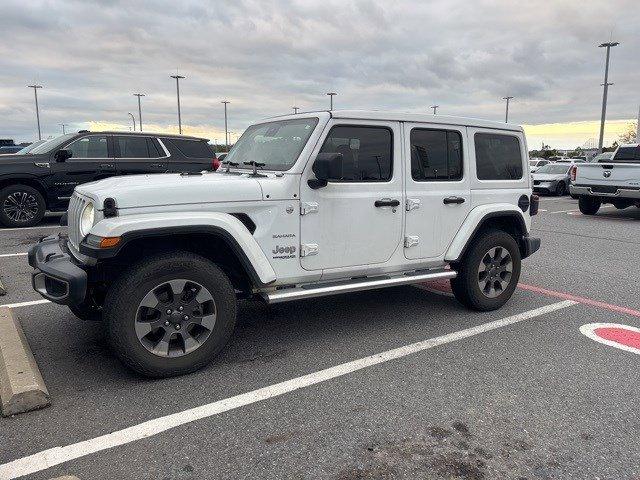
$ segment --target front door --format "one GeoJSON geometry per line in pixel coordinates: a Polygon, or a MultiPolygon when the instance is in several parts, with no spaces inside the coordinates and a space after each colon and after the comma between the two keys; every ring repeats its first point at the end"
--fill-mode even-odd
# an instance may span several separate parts
{"type": "Polygon", "coordinates": [[[409,259],[435,258],[443,256],[471,209],[470,186],[468,168],[468,152],[465,127],[461,127],[432,124],[414,124],[406,123],[404,127],[405,150],[410,164],[406,170],[407,199],[406,208],[405,246],[405,257],[409,259]]]}
{"type": "Polygon", "coordinates": [[[382,264],[388,261],[399,246],[402,233],[402,207],[403,203],[400,128],[399,122],[374,122],[354,121],[347,124],[337,121],[327,126],[328,133],[315,149],[302,177],[301,188],[301,264],[304,269],[313,270],[382,264]],[[311,171],[314,157],[319,153],[339,153],[342,158],[342,172],[339,178],[331,178],[325,187],[311,189],[306,181],[314,176],[311,171]]]}
{"type": "Polygon", "coordinates": [[[72,156],[63,162],[52,162],[53,178],[54,187],[58,200],[67,200],[72,194],[75,186],[85,183],[115,175],[116,169],[111,147],[109,143],[110,139],[108,135],[100,134],[90,134],[82,137],[63,147],[71,152],[72,156]]]}

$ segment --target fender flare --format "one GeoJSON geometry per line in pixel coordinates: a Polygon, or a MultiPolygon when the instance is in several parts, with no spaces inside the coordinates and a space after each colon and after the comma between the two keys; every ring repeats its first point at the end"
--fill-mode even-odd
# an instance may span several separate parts
{"type": "Polygon", "coordinates": [[[489,219],[504,217],[516,218],[524,235],[528,235],[529,225],[522,211],[516,206],[512,204],[500,203],[501,204],[481,205],[471,210],[449,247],[445,255],[446,262],[454,262],[460,259],[464,254],[475,235],[489,219]]]}
{"type": "Polygon", "coordinates": [[[184,212],[162,212],[156,213],[121,216],[104,219],[95,224],[89,234],[101,237],[120,237],[121,241],[116,247],[109,249],[101,249],[89,246],[84,240],[80,246],[80,252],[91,257],[103,259],[115,257],[122,248],[132,241],[140,238],[175,234],[204,233],[220,236],[228,244],[250,276],[253,283],[258,286],[264,286],[274,282],[277,278],[274,270],[258,243],[242,222],[234,216],[226,213],[216,212],[202,212],[198,213],[184,212]]]}

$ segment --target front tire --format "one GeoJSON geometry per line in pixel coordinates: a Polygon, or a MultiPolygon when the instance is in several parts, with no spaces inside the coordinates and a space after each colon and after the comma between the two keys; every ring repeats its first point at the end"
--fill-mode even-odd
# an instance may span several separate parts
{"type": "Polygon", "coordinates": [[[41,221],[45,214],[46,208],[45,200],[38,190],[30,186],[19,184],[9,186],[0,190],[0,223],[7,227],[15,228],[36,226],[41,221]]]}
{"type": "Polygon", "coordinates": [[[457,266],[457,277],[451,280],[451,285],[455,298],[462,304],[468,308],[479,311],[491,311],[502,307],[511,297],[517,285],[521,269],[521,258],[519,248],[514,238],[506,232],[497,230],[489,230],[475,238],[471,246],[457,266]]]}
{"type": "Polygon", "coordinates": [[[190,373],[207,365],[226,344],[235,326],[237,305],[233,286],[221,269],[207,259],[189,252],[173,252],[152,257],[133,266],[113,283],[107,294],[103,307],[109,340],[116,354],[124,364],[140,374],[151,377],[168,377],[190,373]]]}
{"type": "Polygon", "coordinates": [[[586,196],[580,196],[579,199],[578,204],[580,212],[585,215],[595,215],[598,211],[601,205],[600,199],[586,196]]]}
{"type": "Polygon", "coordinates": [[[566,193],[566,186],[564,182],[559,182],[556,188],[555,194],[557,195],[555,196],[564,196],[566,193]]]}

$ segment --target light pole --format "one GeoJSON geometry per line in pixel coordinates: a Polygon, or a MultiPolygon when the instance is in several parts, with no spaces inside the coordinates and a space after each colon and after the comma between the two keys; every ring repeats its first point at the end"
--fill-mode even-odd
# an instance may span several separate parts
{"type": "Polygon", "coordinates": [[[225,143],[226,149],[228,152],[229,146],[228,123],[227,110],[227,105],[232,102],[225,100],[224,100],[220,103],[224,104],[224,108],[225,128],[225,143]]]}
{"type": "Polygon", "coordinates": [[[329,92],[325,94],[330,97],[330,111],[334,110],[333,109],[333,97],[337,95],[337,93],[333,92],[329,92]]]}
{"type": "Polygon", "coordinates": [[[137,130],[136,129],[136,124],[134,115],[130,112],[128,112],[128,114],[131,118],[133,123],[133,131],[137,130]]]}
{"type": "Polygon", "coordinates": [[[176,81],[177,100],[178,116],[179,129],[179,133],[182,134],[181,119],[180,97],[179,82],[180,79],[184,79],[185,77],[177,74],[175,75],[171,75],[170,77],[175,79],[176,81]]]}
{"type": "Polygon", "coordinates": [[[145,95],[146,94],[138,93],[132,94],[138,98],[139,119],[139,128],[141,132],[142,130],[142,125],[141,106],[141,97],[144,97],[145,95]]]}
{"type": "Polygon", "coordinates": [[[62,133],[63,135],[67,133],[66,132],[65,127],[69,125],[68,124],[62,123],[58,124],[62,127],[62,133]]]}
{"type": "Polygon", "coordinates": [[[509,104],[510,100],[514,98],[513,96],[507,96],[502,98],[507,101],[506,102],[505,119],[505,123],[509,123],[508,122],[509,104]]]}
{"type": "Polygon", "coordinates": [[[34,84],[32,85],[28,85],[29,88],[33,88],[34,90],[35,101],[36,111],[37,122],[38,134],[38,140],[41,140],[41,131],[39,115],[39,108],[38,101],[37,90],[43,88],[43,86],[38,84],[34,84]]]}
{"type": "Polygon", "coordinates": [[[295,114],[297,114],[299,109],[300,108],[296,106],[292,106],[293,112],[295,114]]]}
{"type": "Polygon", "coordinates": [[[608,86],[611,85],[608,81],[608,75],[610,55],[610,51],[611,47],[617,46],[620,42],[607,42],[599,45],[599,48],[606,47],[606,54],[605,71],[603,87],[603,95],[601,116],[601,120],[599,140],[599,144],[598,148],[600,153],[602,153],[604,132],[606,112],[606,108],[608,91],[608,86]]]}
{"type": "Polygon", "coordinates": [[[429,108],[433,109],[433,115],[436,115],[437,111],[437,108],[440,106],[438,105],[433,105],[429,108]]]}

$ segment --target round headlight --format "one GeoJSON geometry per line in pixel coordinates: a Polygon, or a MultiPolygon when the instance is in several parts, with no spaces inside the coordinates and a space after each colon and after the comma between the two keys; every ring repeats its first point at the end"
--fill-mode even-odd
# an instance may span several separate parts
{"type": "Polygon", "coordinates": [[[95,211],[93,203],[89,202],[84,208],[81,213],[79,225],[80,232],[82,237],[85,237],[93,226],[95,218],[95,211]]]}

